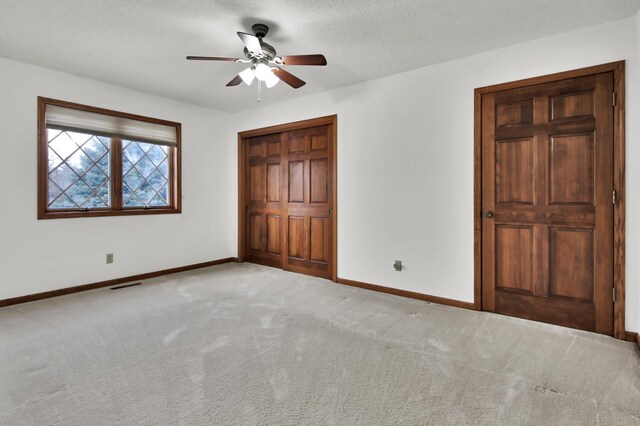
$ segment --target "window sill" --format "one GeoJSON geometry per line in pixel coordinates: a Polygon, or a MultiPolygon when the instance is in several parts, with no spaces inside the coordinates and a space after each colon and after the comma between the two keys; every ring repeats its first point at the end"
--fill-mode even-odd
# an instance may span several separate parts
{"type": "Polygon", "coordinates": [[[97,217],[122,216],[150,215],[167,214],[181,214],[181,208],[151,208],[147,209],[141,208],[131,208],[133,209],[113,210],[94,210],[80,211],[76,210],[60,211],[47,211],[38,213],[38,220],[53,219],[78,218],[97,217]]]}

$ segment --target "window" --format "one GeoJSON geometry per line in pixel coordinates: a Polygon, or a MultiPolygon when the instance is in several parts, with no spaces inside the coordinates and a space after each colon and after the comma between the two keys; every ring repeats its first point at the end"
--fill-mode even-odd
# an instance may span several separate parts
{"type": "Polygon", "coordinates": [[[180,213],[180,142],[181,124],[44,98],[38,98],[39,137],[38,152],[38,215],[39,219],[73,217],[171,213],[180,213]]]}

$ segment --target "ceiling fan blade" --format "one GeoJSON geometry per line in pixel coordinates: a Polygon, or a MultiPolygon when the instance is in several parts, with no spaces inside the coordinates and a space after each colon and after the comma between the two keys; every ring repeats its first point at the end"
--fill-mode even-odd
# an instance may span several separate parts
{"type": "Polygon", "coordinates": [[[260,44],[260,40],[255,36],[251,34],[240,32],[236,32],[246,47],[249,52],[256,54],[262,54],[262,49],[260,44]]]}
{"type": "Polygon", "coordinates": [[[310,55],[281,56],[281,64],[286,65],[306,65],[323,66],[327,65],[326,59],[323,55],[319,54],[314,54],[310,55]]]}
{"type": "Polygon", "coordinates": [[[302,80],[290,73],[283,69],[278,67],[274,67],[274,74],[281,80],[295,89],[297,89],[307,84],[302,80]]]}
{"type": "Polygon", "coordinates": [[[186,59],[189,60],[197,60],[218,61],[231,61],[235,62],[239,60],[238,58],[219,57],[199,56],[187,56],[186,59]]]}
{"type": "Polygon", "coordinates": [[[236,75],[229,83],[226,84],[227,87],[236,86],[240,84],[242,81],[242,77],[241,79],[240,75],[236,75]]]}

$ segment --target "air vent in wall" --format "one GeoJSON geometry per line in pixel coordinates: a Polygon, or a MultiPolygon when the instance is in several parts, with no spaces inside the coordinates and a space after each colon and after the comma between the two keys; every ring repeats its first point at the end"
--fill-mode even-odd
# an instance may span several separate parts
{"type": "Polygon", "coordinates": [[[110,289],[112,290],[116,290],[125,288],[139,285],[142,283],[138,282],[136,283],[124,284],[119,286],[111,287],[110,289]]]}

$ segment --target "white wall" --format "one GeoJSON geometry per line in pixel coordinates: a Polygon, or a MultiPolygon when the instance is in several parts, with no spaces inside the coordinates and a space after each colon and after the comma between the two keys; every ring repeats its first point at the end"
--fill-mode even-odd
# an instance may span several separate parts
{"type": "MultiPolygon", "coordinates": [[[[627,130],[631,127],[634,133],[627,137],[626,142],[626,181],[627,187],[626,191],[627,201],[626,218],[627,222],[626,233],[626,245],[627,249],[626,262],[626,301],[626,329],[640,333],[640,266],[638,259],[640,252],[640,196],[638,192],[640,184],[640,147],[638,131],[638,114],[640,114],[640,100],[637,92],[634,99],[627,99],[627,105],[630,109],[627,113],[626,120],[627,130]],[[635,315],[635,329],[633,322],[635,315]]],[[[627,82],[633,81],[636,87],[640,87],[640,69],[636,66],[635,73],[627,73],[627,82]]],[[[638,58],[640,58],[640,11],[636,16],[636,27],[638,58]]],[[[631,96],[635,96],[632,91],[631,96]]]]}
{"type": "Polygon", "coordinates": [[[226,185],[230,181],[235,182],[235,143],[226,139],[227,114],[0,58],[0,122],[2,151],[0,177],[3,187],[0,214],[0,300],[13,297],[234,256],[236,251],[236,229],[229,226],[235,215],[235,189],[226,185]],[[36,220],[36,131],[37,95],[181,122],[183,131],[183,214],[167,215],[41,220],[36,220]],[[115,254],[115,262],[109,266],[104,262],[107,251],[115,254]]]}
{"type": "Polygon", "coordinates": [[[640,150],[638,146],[638,111],[639,101],[637,59],[638,55],[636,21],[635,17],[624,20],[538,40],[290,101],[237,114],[230,138],[238,131],[338,113],[338,273],[340,277],[470,302],[473,302],[473,158],[474,88],[626,59],[627,129],[627,284],[626,329],[640,331],[639,307],[640,266],[636,260],[640,254],[637,235],[640,231],[640,150]],[[402,273],[394,272],[392,263],[400,258],[407,267],[402,273]]]}
{"type": "Polygon", "coordinates": [[[338,113],[338,238],[339,277],[471,302],[473,298],[473,88],[625,59],[627,63],[627,279],[626,329],[640,332],[640,245],[637,236],[640,232],[640,154],[638,117],[640,100],[637,62],[639,43],[636,17],[608,24],[538,40],[278,104],[231,115],[0,58],[0,125],[3,147],[0,171],[0,181],[5,183],[0,216],[0,299],[51,290],[236,255],[237,239],[236,199],[237,195],[236,135],[237,131],[338,113]],[[36,96],[44,96],[183,122],[183,215],[47,220],[36,220],[36,96]],[[407,267],[402,273],[393,272],[392,262],[400,258],[407,267]],[[104,260],[106,252],[115,252],[115,263],[107,266],[104,260]]]}

